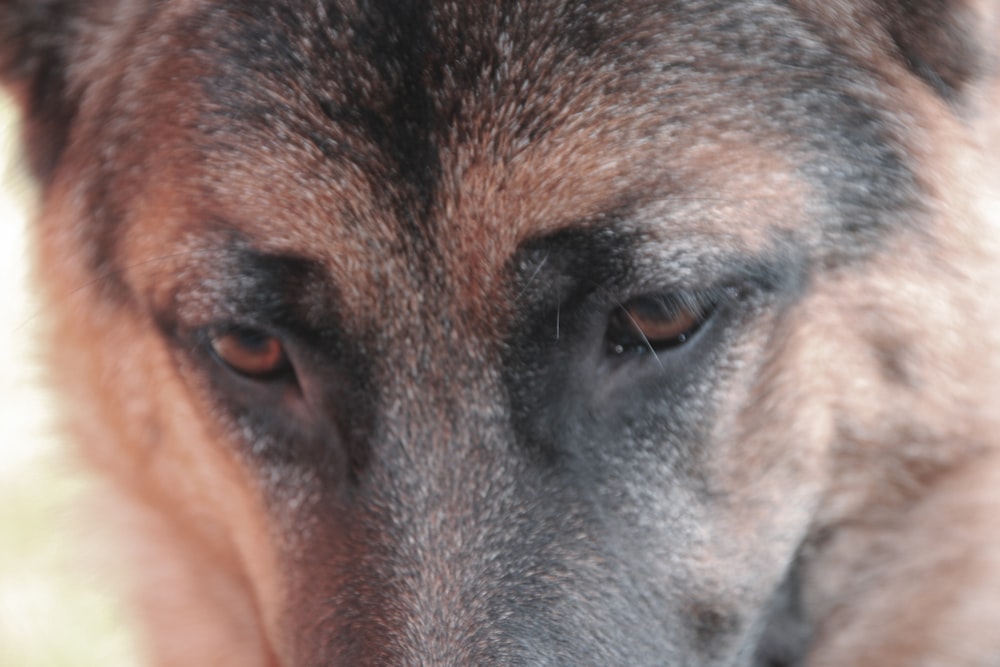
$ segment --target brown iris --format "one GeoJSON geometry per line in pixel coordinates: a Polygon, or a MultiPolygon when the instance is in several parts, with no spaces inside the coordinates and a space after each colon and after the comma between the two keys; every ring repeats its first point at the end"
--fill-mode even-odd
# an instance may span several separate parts
{"type": "Polygon", "coordinates": [[[656,352],[677,347],[689,341],[710,315],[712,307],[698,303],[694,300],[671,296],[656,295],[639,297],[631,300],[612,313],[609,322],[607,338],[611,351],[616,354],[647,351],[656,352]]]}
{"type": "Polygon", "coordinates": [[[258,379],[267,379],[280,374],[288,369],[289,363],[284,347],[277,338],[259,330],[247,328],[236,328],[222,331],[211,336],[210,345],[216,356],[226,365],[236,372],[248,377],[258,379]]]}

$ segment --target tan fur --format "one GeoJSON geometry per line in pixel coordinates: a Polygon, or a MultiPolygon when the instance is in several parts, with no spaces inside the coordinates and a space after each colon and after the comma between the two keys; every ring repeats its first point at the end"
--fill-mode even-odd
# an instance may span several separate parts
{"type": "MultiPolygon", "coordinates": [[[[1000,410],[1000,163],[1000,76],[977,82],[973,102],[961,114],[890,57],[868,3],[793,3],[801,12],[829,26],[825,37],[872,66],[889,107],[899,110],[905,144],[927,199],[930,224],[889,236],[873,260],[830,267],[807,285],[808,299],[785,316],[748,327],[739,342],[746,379],[726,385],[711,436],[720,445],[704,456],[706,488],[724,498],[725,518],[706,523],[684,554],[665,552],[652,575],[694,579],[706,601],[724,598],[747,572],[766,571],[807,531],[804,611],[816,634],[805,663],[813,667],[972,667],[1000,660],[1000,410]]],[[[190,322],[209,317],[210,307],[177,291],[212,279],[212,254],[229,242],[204,211],[214,205],[263,251],[313,257],[344,291],[347,329],[359,336],[376,325],[404,340],[409,327],[423,326],[437,347],[455,342],[456,365],[427,370],[413,351],[398,371],[421,415],[448,416],[437,404],[424,405],[419,379],[455,380],[446,397],[457,405],[465,389],[497,393],[494,363],[511,303],[506,264],[524,242],[561,230],[594,227],[630,193],[640,193],[636,229],[647,233],[641,261],[677,260],[678,276],[698,263],[702,247],[748,255],[830,213],[783,153],[783,137],[723,127],[705,110],[668,155],[661,149],[672,137],[650,136],[649,116],[620,105],[614,71],[532,99],[541,108],[558,109],[551,134],[535,145],[503,130],[524,110],[516,106],[461,117],[450,134],[438,138],[444,155],[441,193],[428,205],[433,218],[448,222],[438,242],[444,277],[434,293],[425,292],[406,256],[393,253],[395,228],[379,197],[384,186],[361,171],[330,172],[317,148],[292,142],[278,159],[255,143],[239,158],[200,162],[186,147],[185,122],[198,64],[181,60],[158,63],[150,80],[177,88],[170,105],[143,112],[164,150],[116,156],[137,163],[131,211],[118,239],[124,281],[149,304],[172,304],[190,322]],[[463,358],[459,341],[484,340],[482,358],[463,358]],[[395,319],[372,323],[383,300],[394,305],[395,319]],[[436,329],[428,313],[454,319],[454,330],[436,329]],[[366,236],[329,220],[359,219],[366,236]],[[144,183],[145,169],[160,179],[144,183]]],[[[90,158],[102,131],[84,127],[75,133],[47,191],[37,226],[38,270],[52,312],[51,361],[68,413],[68,428],[110,489],[102,507],[115,534],[124,535],[124,559],[155,665],[290,667],[300,664],[302,629],[291,608],[306,587],[333,591],[344,576],[336,565],[367,555],[351,541],[330,547],[316,522],[284,528],[330,493],[317,473],[299,473],[293,484],[261,478],[191,390],[193,372],[176,359],[146,312],[111,302],[82,247],[93,175],[90,158]],[[311,574],[290,580],[287,569],[311,574]]],[[[438,599],[455,601],[446,564],[428,574],[438,599]]],[[[985,30],[1000,34],[985,4],[980,11],[985,30]]],[[[797,243],[820,245],[820,232],[802,231],[797,243]]],[[[441,421],[439,441],[447,442],[455,425],[441,421]]],[[[462,544],[443,543],[442,554],[461,553],[462,544]]],[[[699,90],[685,91],[698,117],[699,90]]]]}

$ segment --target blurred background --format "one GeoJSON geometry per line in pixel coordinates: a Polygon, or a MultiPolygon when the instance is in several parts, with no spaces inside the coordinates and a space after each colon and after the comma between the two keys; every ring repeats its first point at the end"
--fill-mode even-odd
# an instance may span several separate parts
{"type": "Polygon", "coordinates": [[[32,204],[31,185],[17,162],[16,115],[9,99],[0,98],[0,667],[131,667],[137,665],[135,646],[127,629],[127,619],[86,562],[87,527],[74,512],[87,488],[85,477],[75,470],[64,446],[55,435],[52,405],[39,383],[37,332],[43,321],[28,275],[30,254],[26,240],[26,218],[32,204]]]}

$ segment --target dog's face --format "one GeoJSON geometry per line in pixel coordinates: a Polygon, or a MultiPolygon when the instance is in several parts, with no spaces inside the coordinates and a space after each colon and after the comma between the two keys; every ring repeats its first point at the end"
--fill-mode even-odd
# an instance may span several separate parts
{"type": "Polygon", "coordinates": [[[971,163],[964,138],[982,126],[972,92],[987,78],[987,15],[970,6],[791,3],[637,2],[538,3],[229,1],[6,2],[4,69],[27,109],[29,147],[45,196],[39,239],[56,311],[55,356],[91,460],[108,473],[142,530],[133,554],[163,664],[386,665],[787,665],[851,628],[840,599],[890,569],[880,534],[946,470],[990,443],[976,436],[988,423],[992,306],[971,288],[986,275],[991,258],[974,210],[983,165],[971,163]]]}

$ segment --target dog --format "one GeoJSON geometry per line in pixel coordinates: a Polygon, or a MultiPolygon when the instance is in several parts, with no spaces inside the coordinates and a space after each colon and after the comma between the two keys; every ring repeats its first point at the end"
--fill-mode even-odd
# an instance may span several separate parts
{"type": "Polygon", "coordinates": [[[0,77],[23,111],[25,158],[43,200],[33,231],[49,310],[49,367],[83,460],[105,483],[100,519],[144,628],[150,664],[297,667],[389,665],[950,666],[1000,665],[1000,343],[998,207],[1000,188],[1000,6],[988,0],[622,0],[462,2],[439,0],[0,0],[0,77]]]}

